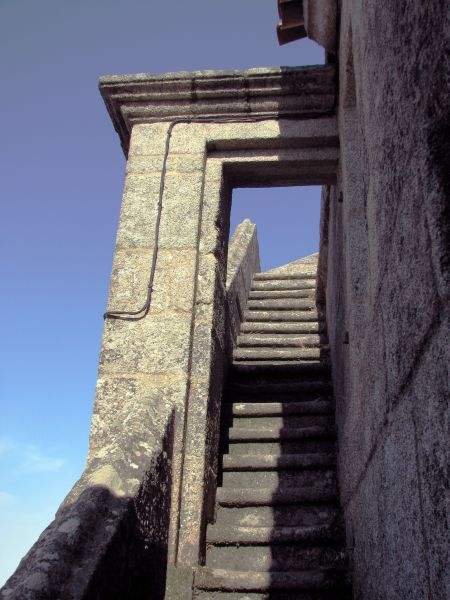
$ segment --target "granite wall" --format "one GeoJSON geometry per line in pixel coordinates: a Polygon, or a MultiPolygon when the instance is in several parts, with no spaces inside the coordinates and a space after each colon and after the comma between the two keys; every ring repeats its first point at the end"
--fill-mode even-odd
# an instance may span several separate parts
{"type": "Polygon", "coordinates": [[[450,13],[447,0],[435,0],[431,3],[407,1],[342,0],[339,45],[339,101],[338,116],[341,150],[338,185],[323,189],[322,242],[320,272],[324,278],[339,434],[339,472],[349,551],[353,566],[355,600],[445,599],[450,597],[448,561],[448,468],[449,268],[450,250],[448,207],[450,191],[450,138],[449,67],[450,13]]]}

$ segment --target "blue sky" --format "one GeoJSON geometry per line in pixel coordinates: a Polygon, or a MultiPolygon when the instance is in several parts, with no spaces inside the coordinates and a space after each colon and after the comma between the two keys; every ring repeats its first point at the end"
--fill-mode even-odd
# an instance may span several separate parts
{"type": "MultiPolygon", "coordinates": [[[[45,526],[50,522],[59,504],[82,471],[88,447],[88,437],[104,312],[123,183],[124,157],[97,88],[98,77],[105,74],[206,69],[247,68],[257,66],[316,64],[323,62],[323,52],[307,39],[279,48],[275,37],[276,0],[215,1],[211,0],[38,0],[0,0],[0,57],[2,129],[0,139],[0,230],[1,305],[0,472],[0,586],[45,526]]],[[[233,197],[233,224],[248,216],[258,224],[264,269],[295,259],[318,249],[318,189],[286,189],[236,190],[233,197]]]]}

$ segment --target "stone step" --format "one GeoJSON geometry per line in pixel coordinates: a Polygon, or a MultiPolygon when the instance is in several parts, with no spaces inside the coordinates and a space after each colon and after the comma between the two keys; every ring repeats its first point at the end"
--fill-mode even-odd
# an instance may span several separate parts
{"type": "Polygon", "coordinates": [[[283,404],[294,403],[298,404],[329,401],[329,394],[330,388],[324,385],[321,389],[318,385],[316,389],[312,386],[308,390],[307,386],[301,387],[300,385],[286,382],[285,384],[269,384],[265,385],[256,383],[253,387],[243,384],[241,385],[235,384],[231,389],[233,393],[231,397],[239,404],[249,404],[254,402],[260,404],[269,403],[273,403],[275,399],[283,404]]]}
{"type": "Polygon", "coordinates": [[[345,558],[336,471],[336,434],[331,397],[331,376],[324,313],[315,306],[315,272],[308,273],[275,271],[255,275],[233,357],[223,414],[219,486],[216,491],[215,523],[206,527],[206,566],[196,572],[194,583],[194,598],[205,600],[351,600],[345,585],[345,558]]]}
{"type": "Polygon", "coordinates": [[[247,309],[259,311],[293,311],[316,310],[316,304],[315,299],[302,299],[280,298],[278,299],[262,299],[258,300],[254,299],[249,299],[247,303],[247,309]]]}
{"type": "Polygon", "coordinates": [[[281,273],[261,272],[259,273],[254,273],[253,277],[253,281],[274,281],[297,280],[316,280],[316,272],[281,273]]]}
{"type": "Polygon", "coordinates": [[[265,311],[252,309],[253,310],[245,310],[243,316],[244,321],[272,322],[273,323],[281,321],[284,322],[316,322],[323,319],[316,309],[293,310],[269,310],[265,311]]]}
{"type": "Polygon", "coordinates": [[[235,386],[232,397],[236,404],[274,404],[282,403],[284,405],[293,404],[310,404],[322,402],[330,402],[330,395],[325,391],[321,395],[320,391],[303,391],[295,393],[295,390],[290,390],[289,385],[284,389],[270,390],[261,385],[256,385],[254,390],[241,389],[241,387],[235,386]]]}
{"type": "Polygon", "coordinates": [[[330,376],[330,365],[324,362],[318,363],[280,363],[268,361],[261,365],[253,363],[247,364],[233,363],[231,369],[233,382],[239,383],[243,380],[249,380],[252,384],[264,383],[264,385],[272,383],[276,385],[280,384],[283,385],[289,382],[307,386],[315,382],[323,384],[327,384],[330,376]]]}
{"type": "Polygon", "coordinates": [[[244,591],[285,590],[314,590],[329,589],[338,585],[340,573],[336,570],[329,569],[305,571],[264,572],[252,571],[231,571],[224,569],[211,569],[204,567],[199,569],[195,572],[194,585],[198,589],[233,591],[244,591]]]}
{"type": "Polygon", "coordinates": [[[276,427],[264,429],[260,428],[237,428],[233,427],[228,430],[228,442],[252,441],[256,442],[265,441],[292,440],[315,439],[334,439],[336,434],[334,426],[309,426],[311,427],[294,428],[290,429],[282,427],[276,427]]]}
{"type": "Polygon", "coordinates": [[[282,470],[315,469],[335,467],[336,461],[334,453],[316,453],[308,454],[284,454],[280,455],[264,454],[231,455],[227,454],[223,456],[222,467],[224,471],[268,471],[273,470],[277,471],[282,470]]]}
{"type": "Polygon", "coordinates": [[[253,280],[251,286],[251,291],[293,290],[316,290],[316,279],[295,279],[289,278],[291,279],[278,280],[280,279],[272,280],[253,280]]]}
{"type": "Polygon", "coordinates": [[[321,340],[319,335],[303,334],[283,334],[242,334],[237,337],[236,344],[237,347],[276,347],[289,348],[287,347],[318,348],[321,344],[321,340]]]}
{"type": "MultiPolygon", "coordinates": [[[[322,590],[296,590],[292,591],[286,590],[272,590],[257,592],[249,592],[210,591],[200,590],[195,593],[195,600],[353,600],[351,586],[343,587],[346,583],[342,583],[337,590],[332,589],[322,590]]],[[[341,580],[345,580],[344,574],[341,580]]]]}
{"type": "Polygon", "coordinates": [[[273,416],[269,415],[253,416],[245,416],[234,417],[232,423],[232,428],[257,429],[271,429],[275,428],[282,429],[296,429],[308,427],[334,427],[334,415],[312,414],[293,414],[291,415],[283,415],[273,416]]]}
{"type": "Polygon", "coordinates": [[[258,289],[254,290],[250,290],[249,295],[250,300],[276,299],[287,298],[295,299],[302,298],[314,298],[315,294],[315,286],[310,288],[300,289],[278,289],[260,290],[258,289]]]}
{"type": "Polygon", "coordinates": [[[233,526],[252,527],[274,527],[282,525],[301,526],[310,526],[324,524],[331,524],[339,521],[339,511],[338,507],[325,504],[302,505],[296,504],[286,504],[288,505],[272,506],[232,507],[218,507],[215,524],[229,527],[233,526]]]}
{"type": "Polygon", "coordinates": [[[236,362],[231,364],[231,370],[233,373],[231,380],[232,385],[250,382],[279,385],[283,385],[287,383],[299,383],[306,386],[315,382],[329,385],[331,377],[331,370],[328,361],[310,361],[305,363],[284,361],[265,361],[260,364],[254,363],[242,363],[236,362]]]}
{"type": "Polygon", "coordinates": [[[228,488],[218,487],[216,498],[217,503],[222,506],[273,506],[281,504],[326,502],[335,503],[337,500],[337,491],[336,486],[322,486],[318,485],[313,487],[292,488],[279,489],[278,485],[268,488],[247,489],[237,488],[228,488]]]}
{"type": "Polygon", "coordinates": [[[197,590],[194,596],[195,600],[353,600],[350,593],[344,595],[341,590],[338,595],[332,590],[320,591],[301,591],[271,590],[264,592],[235,592],[213,591],[197,590]]]}
{"type": "Polygon", "coordinates": [[[338,596],[332,590],[322,591],[301,591],[271,590],[264,592],[237,592],[215,591],[197,590],[194,596],[195,600],[352,600],[351,595],[342,595],[341,591],[338,596]]]}
{"type": "Polygon", "coordinates": [[[302,361],[312,360],[316,361],[320,360],[323,351],[319,348],[235,348],[233,352],[233,361],[240,361],[244,360],[251,361],[274,361],[278,360],[289,361],[302,361]]]}
{"type": "Polygon", "coordinates": [[[284,545],[261,545],[249,546],[245,545],[237,547],[229,546],[208,546],[206,554],[206,566],[210,568],[222,568],[226,565],[227,569],[262,572],[283,571],[294,571],[298,569],[313,569],[322,568],[332,565],[339,568],[344,565],[344,557],[335,544],[326,545],[322,544],[317,545],[313,544],[309,547],[299,544],[288,544],[284,545]]]}
{"type": "MultiPolygon", "coordinates": [[[[273,590],[266,592],[230,592],[197,590],[193,595],[194,600],[344,600],[343,596],[339,595],[339,599],[332,591],[314,592],[302,591],[286,592],[286,590],[279,591],[273,590]]],[[[346,595],[345,600],[348,600],[346,595]]],[[[349,600],[351,599],[349,595],[349,600]]]]}
{"type": "Polygon", "coordinates": [[[333,525],[297,526],[257,527],[223,527],[219,525],[208,526],[206,539],[207,543],[221,546],[240,545],[265,545],[269,544],[274,545],[304,543],[308,542],[314,544],[331,543],[331,544],[342,541],[342,531],[333,525]]]}
{"type": "Polygon", "coordinates": [[[336,484],[336,474],[335,469],[325,469],[281,470],[237,471],[224,471],[222,475],[222,488],[235,488],[240,487],[245,490],[245,488],[256,489],[274,488],[280,490],[288,488],[292,488],[299,489],[304,487],[327,486],[332,486],[336,484]]]}
{"type": "Polygon", "coordinates": [[[226,453],[233,456],[255,454],[282,456],[288,454],[294,454],[305,453],[307,454],[335,452],[335,440],[329,439],[308,439],[306,440],[292,440],[277,442],[256,442],[252,441],[246,442],[235,442],[228,444],[224,444],[224,449],[226,453]]]}
{"type": "Polygon", "coordinates": [[[266,321],[262,322],[254,321],[248,321],[246,322],[242,322],[240,329],[241,334],[247,333],[252,334],[260,334],[264,333],[271,334],[280,334],[284,335],[291,334],[316,334],[325,331],[325,323],[316,321],[302,322],[274,322],[266,321]]]}
{"type": "Polygon", "coordinates": [[[233,361],[232,365],[248,365],[260,367],[264,367],[268,364],[275,366],[287,366],[291,365],[308,366],[319,367],[320,369],[330,371],[330,360],[328,354],[318,359],[287,360],[249,360],[233,361]]]}
{"type": "Polygon", "coordinates": [[[232,415],[235,417],[241,417],[254,416],[256,417],[271,416],[305,415],[310,414],[325,414],[332,413],[333,409],[330,401],[324,400],[314,400],[316,401],[290,402],[242,403],[234,402],[232,405],[232,415]]]}

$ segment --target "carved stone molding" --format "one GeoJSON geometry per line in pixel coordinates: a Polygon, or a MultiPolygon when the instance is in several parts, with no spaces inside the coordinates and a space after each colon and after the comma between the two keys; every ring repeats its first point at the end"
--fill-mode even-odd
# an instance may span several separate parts
{"type": "Polygon", "coordinates": [[[172,121],[178,119],[215,118],[219,119],[234,116],[251,116],[258,117],[266,115],[270,118],[290,117],[307,118],[331,114],[334,110],[336,97],[335,70],[332,64],[314,67],[284,67],[251,69],[244,71],[202,71],[159,74],[141,74],[121,76],[107,76],[100,79],[100,91],[127,156],[130,136],[133,125],[161,121],[172,121]]]}

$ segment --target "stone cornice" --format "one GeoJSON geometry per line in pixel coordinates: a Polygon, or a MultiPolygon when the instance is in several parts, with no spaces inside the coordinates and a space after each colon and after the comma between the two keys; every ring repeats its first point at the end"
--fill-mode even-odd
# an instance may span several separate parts
{"type": "Polygon", "coordinates": [[[168,121],[182,118],[247,116],[276,118],[285,117],[311,117],[331,114],[334,110],[336,93],[335,80],[335,69],[331,64],[311,67],[284,67],[251,69],[244,71],[201,71],[158,74],[141,74],[121,76],[106,76],[101,78],[99,83],[100,91],[126,154],[128,149],[131,130],[134,124],[168,121]]]}

